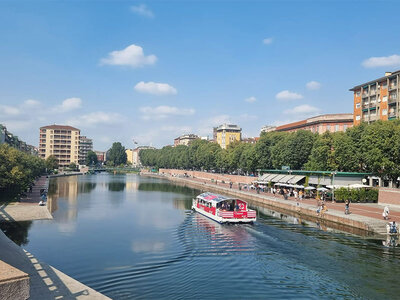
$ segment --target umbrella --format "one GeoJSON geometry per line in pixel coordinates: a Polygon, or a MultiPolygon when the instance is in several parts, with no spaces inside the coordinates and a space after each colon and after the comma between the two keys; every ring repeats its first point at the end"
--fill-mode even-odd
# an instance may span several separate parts
{"type": "Polygon", "coordinates": [[[317,188],[318,191],[324,192],[328,191],[328,189],[323,187],[317,188]]]}
{"type": "Polygon", "coordinates": [[[315,188],[316,187],[309,186],[307,187],[303,188],[306,190],[314,190],[315,188]]]}
{"type": "Polygon", "coordinates": [[[293,187],[301,189],[305,188],[304,187],[303,185],[294,185],[293,187]]]}

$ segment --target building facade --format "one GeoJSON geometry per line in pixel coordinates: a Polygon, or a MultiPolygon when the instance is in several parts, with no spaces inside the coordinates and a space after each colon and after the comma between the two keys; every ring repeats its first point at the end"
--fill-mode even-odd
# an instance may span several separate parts
{"type": "Polygon", "coordinates": [[[276,126],[266,125],[261,128],[261,133],[265,132],[268,133],[266,132],[271,132],[276,130],[276,126]]]}
{"type": "Polygon", "coordinates": [[[26,142],[22,141],[16,136],[7,130],[6,126],[0,124],[0,144],[8,144],[8,145],[26,153],[33,155],[38,156],[38,149],[35,147],[26,143],[26,142]]]}
{"type": "Polygon", "coordinates": [[[357,125],[363,122],[371,123],[377,120],[383,120],[398,119],[400,116],[400,111],[399,83],[400,70],[395,72],[386,72],[384,77],[379,78],[356,86],[349,90],[354,92],[354,125],[357,125]]]}
{"type": "Polygon", "coordinates": [[[130,149],[126,149],[125,152],[127,156],[127,164],[132,164],[133,162],[133,151],[135,150],[130,149]]]}
{"type": "Polygon", "coordinates": [[[103,163],[105,160],[106,156],[106,152],[102,151],[94,151],[96,154],[98,161],[98,162],[103,163]]]}
{"type": "Polygon", "coordinates": [[[79,154],[80,134],[80,130],[76,128],[70,126],[62,125],[48,125],[40,128],[39,139],[39,154],[41,158],[45,159],[52,155],[53,155],[58,159],[59,167],[64,168],[68,167],[70,163],[79,164],[79,154]]]}
{"type": "Polygon", "coordinates": [[[216,128],[216,132],[217,134],[216,139],[217,143],[222,147],[220,148],[226,149],[229,145],[230,144],[236,141],[241,141],[241,133],[242,129],[239,126],[230,124],[222,124],[216,128]]]}
{"type": "Polygon", "coordinates": [[[276,131],[283,131],[294,132],[300,130],[307,130],[317,133],[322,134],[326,132],[344,132],[349,128],[353,126],[353,114],[326,114],[295,122],[279,126],[276,127],[276,131]]]}
{"type": "Polygon", "coordinates": [[[85,165],[87,155],[89,151],[93,151],[93,141],[85,136],[80,136],[79,139],[79,164],[83,165],[84,163],[85,165]]]}
{"type": "Polygon", "coordinates": [[[139,146],[133,150],[132,157],[132,165],[135,167],[141,167],[142,165],[140,159],[140,152],[141,150],[152,149],[156,149],[156,148],[149,146],[139,146]]]}
{"type": "Polygon", "coordinates": [[[184,145],[188,146],[190,142],[191,142],[197,139],[200,139],[200,137],[194,134],[184,134],[174,139],[174,147],[180,145],[184,145]]]}

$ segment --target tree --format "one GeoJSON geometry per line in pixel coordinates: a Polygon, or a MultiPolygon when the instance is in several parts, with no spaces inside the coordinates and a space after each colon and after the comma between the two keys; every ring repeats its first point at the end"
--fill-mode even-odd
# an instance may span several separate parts
{"type": "Polygon", "coordinates": [[[108,150],[107,155],[107,163],[111,165],[112,166],[117,166],[121,165],[126,164],[127,159],[127,155],[126,154],[125,149],[120,142],[114,142],[111,148],[108,150]]]}
{"type": "Polygon", "coordinates": [[[58,169],[59,165],[58,160],[54,155],[50,155],[45,161],[45,164],[48,171],[58,169]]]}
{"type": "Polygon", "coordinates": [[[96,165],[98,163],[98,159],[96,153],[92,151],[88,151],[85,162],[88,166],[92,165],[96,165]]]}
{"type": "Polygon", "coordinates": [[[319,171],[317,170],[336,170],[337,168],[334,158],[334,150],[333,146],[334,142],[333,136],[330,132],[326,132],[322,135],[319,135],[314,142],[309,161],[304,165],[307,170],[319,171]]]}
{"type": "Polygon", "coordinates": [[[70,163],[68,168],[72,171],[74,171],[78,170],[78,167],[76,163],[74,162],[72,162],[70,163]]]}

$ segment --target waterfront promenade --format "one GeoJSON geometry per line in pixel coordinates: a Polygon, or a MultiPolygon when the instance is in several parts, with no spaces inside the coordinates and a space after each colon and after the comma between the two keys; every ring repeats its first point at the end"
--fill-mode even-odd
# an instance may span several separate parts
{"type": "MultiPolygon", "coordinates": [[[[7,264],[1,263],[1,272],[4,273],[0,280],[0,300],[7,299],[16,299],[23,295],[29,294],[31,299],[41,299],[45,300],[49,299],[110,299],[49,265],[36,259],[33,254],[27,252],[12,241],[0,230],[0,260],[7,264]],[[13,278],[15,271],[25,276],[17,279],[13,278]],[[24,284],[24,280],[29,276],[29,284],[24,284]],[[1,293],[3,287],[7,292],[1,293]]],[[[21,198],[19,202],[13,202],[0,204],[0,222],[15,222],[39,220],[52,220],[53,218],[47,207],[38,205],[41,199],[41,192],[48,189],[49,178],[45,175],[36,180],[31,192],[26,193],[26,196],[21,198]]]]}
{"type": "MultiPolygon", "coordinates": [[[[326,200],[327,211],[321,215],[316,212],[317,208],[317,200],[313,199],[304,199],[301,201],[296,201],[293,197],[289,197],[286,201],[281,195],[277,195],[267,192],[263,192],[257,193],[255,189],[243,190],[243,184],[240,191],[237,184],[233,184],[231,189],[228,182],[223,183],[220,181],[216,184],[209,179],[188,177],[178,177],[167,175],[157,175],[155,176],[164,178],[176,182],[187,184],[203,190],[209,190],[230,195],[265,204],[273,208],[284,210],[290,212],[307,216],[318,221],[326,221],[337,224],[342,228],[346,227],[350,228],[352,227],[361,230],[370,235],[386,235],[386,224],[390,221],[400,222],[400,207],[390,205],[390,219],[387,221],[382,219],[382,214],[384,206],[376,203],[351,203],[350,208],[351,214],[347,215],[344,214],[344,203],[333,203],[326,200]]],[[[154,176],[153,174],[142,174],[145,175],[154,176]]]]}

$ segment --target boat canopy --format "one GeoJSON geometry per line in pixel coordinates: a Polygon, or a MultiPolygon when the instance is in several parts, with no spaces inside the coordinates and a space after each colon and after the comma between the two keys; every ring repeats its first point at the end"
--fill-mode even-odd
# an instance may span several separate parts
{"type": "Polygon", "coordinates": [[[201,194],[196,198],[200,198],[207,201],[213,201],[217,203],[228,200],[236,200],[233,198],[229,198],[221,195],[208,192],[206,192],[201,194]]]}

